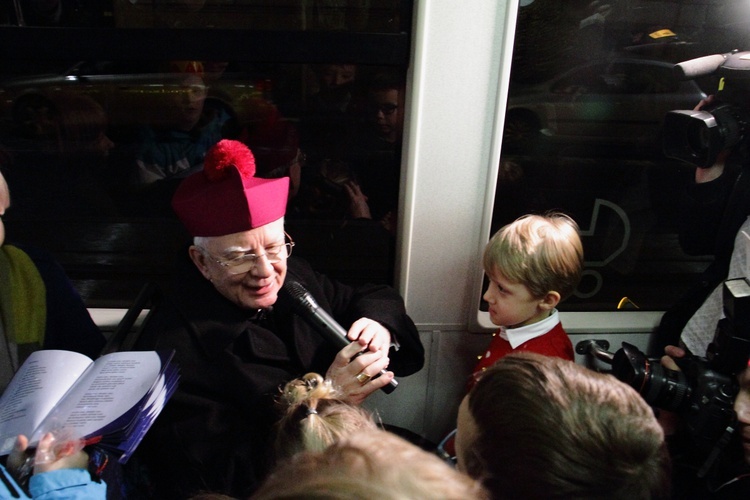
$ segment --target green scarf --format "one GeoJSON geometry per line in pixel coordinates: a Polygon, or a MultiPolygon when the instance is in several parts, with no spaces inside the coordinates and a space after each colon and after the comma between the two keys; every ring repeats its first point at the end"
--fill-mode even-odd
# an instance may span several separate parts
{"type": "Polygon", "coordinates": [[[27,254],[16,247],[9,245],[2,245],[0,249],[0,318],[3,322],[4,331],[7,339],[18,345],[24,344],[43,345],[46,323],[46,289],[43,281],[35,265],[27,254]]]}

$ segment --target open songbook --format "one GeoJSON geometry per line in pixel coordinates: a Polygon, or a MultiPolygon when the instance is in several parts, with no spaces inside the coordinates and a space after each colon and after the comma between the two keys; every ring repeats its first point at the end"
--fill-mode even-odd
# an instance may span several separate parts
{"type": "Polygon", "coordinates": [[[23,434],[29,437],[31,447],[47,432],[60,433],[65,436],[83,439],[86,444],[94,443],[115,455],[124,464],[132,454],[176,388],[179,377],[178,369],[172,361],[175,352],[147,351],[117,352],[105,355],[94,361],[84,355],[75,352],[58,350],[39,350],[30,355],[15,375],[0,399],[0,457],[12,451],[17,435],[23,434]]]}

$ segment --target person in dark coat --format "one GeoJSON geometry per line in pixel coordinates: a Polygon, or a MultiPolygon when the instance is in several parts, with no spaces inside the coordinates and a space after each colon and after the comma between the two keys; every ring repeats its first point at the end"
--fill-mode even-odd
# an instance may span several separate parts
{"type": "Polygon", "coordinates": [[[97,357],[107,341],[91,317],[83,300],[58,261],[44,249],[5,240],[5,229],[3,217],[11,206],[10,190],[2,172],[0,172],[0,395],[4,392],[16,372],[30,354],[38,349],[58,349],[74,351],[93,358],[97,357]]]}
{"type": "Polygon", "coordinates": [[[245,498],[255,490],[268,472],[272,426],[280,417],[273,402],[286,382],[311,371],[325,374],[353,404],[361,403],[368,395],[390,383],[394,375],[405,376],[421,370],[425,354],[414,323],[406,313],[402,297],[393,289],[385,285],[347,286],[315,272],[304,260],[289,256],[294,244],[284,230],[284,215],[288,193],[288,178],[264,179],[255,177],[254,159],[249,149],[240,142],[223,140],[210,150],[203,170],[185,178],[172,199],[173,208],[194,238],[175,278],[175,283],[155,305],[136,346],[140,349],[174,349],[181,372],[180,386],[138,449],[157,498],[185,498],[203,490],[245,498]],[[308,290],[322,308],[346,329],[351,343],[339,351],[294,311],[291,297],[281,291],[285,280],[296,280],[308,290]]]}

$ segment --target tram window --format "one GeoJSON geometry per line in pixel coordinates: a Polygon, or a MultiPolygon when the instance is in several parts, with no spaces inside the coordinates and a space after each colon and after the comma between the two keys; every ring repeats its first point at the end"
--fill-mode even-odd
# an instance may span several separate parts
{"type": "Polygon", "coordinates": [[[408,16],[404,16],[404,5],[401,0],[373,0],[361,2],[315,0],[302,2],[298,0],[244,0],[240,2],[228,2],[221,0],[179,0],[171,1],[149,0],[85,0],[73,3],[52,0],[44,3],[22,0],[7,2],[6,8],[0,11],[0,24],[10,24],[20,26],[71,27],[163,28],[184,29],[199,28],[257,30],[312,30],[335,31],[376,32],[382,33],[403,31],[408,23],[408,16]]]}
{"type": "Polygon", "coordinates": [[[695,3],[639,1],[606,4],[560,0],[534,0],[520,4],[500,164],[490,234],[525,213],[561,210],[573,216],[581,228],[585,254],[585,272],[575,295],[560,305],[561,311],[612,311],[619,308],[661,311],[675,304],[712,260],[710,256],[687,256],[678,244],[677,229],[679,198],[687,182],[692,182],[694,167],[663,156],[661,123],[667,110],[693,109],[706,94],[715,93],[716,78],[707,77],[677,82],[671,69],[675,63],[701,56],[748,49],[747,33],[732,20],[739,15],[746,19],[750,10],[740,14],[739,1],[716,11],[705,5],[712,15],[698,16],[695,3]]]}
{"type": "MultiPolygon", "coordinates": [[[[45,247],[59,260],[89,307],[129,307],[146,281],[166,282],[176,257],[190,239],[170,208],[171,193],[188,172],[200,169],[206,149],[222,137],[243,141],[255,152],[259,176],[289,175],[297,180],[286,218],[287,231],[296,241],[295,253],[308,259],[315,268],[346,283],[392,283],[406,66],[409,41],[391,54],[393,35],[376,49],[348,42],[347,33],[365,32],[373,36],[407,33],[411,3],[400,0],[377,0],[325,7],[329,2],[251,1],[231,5],[211,0],[195,2],[113,1],[111,12],[91,17],[63,18],[55,26],[111,27],[114,34],[120,28],[193,28],[200,54],[193,57],[161,31],[138,32],[162,41],[152,54],[131,53],[120,45],[111,45],[118,58],[90,58],[103,35],[103,31],[79,30],[74,38],[59,30],[34,31],[35,36],[71,41],[83,54],[56,48],[43,54],[21,49],[12,55],[17,61],[0,69],[0,166],[12,192],[12,205],[4,217],[9,241],[45,247]],[[300,37],[286,44],[285,61],[269,62],[266,57],[227,60],[226,44],[216,44],[216,35],[242,29],[279,30],[288,31],[335,30],[339,46],[310,44],[300,37]],[[343,184],[356,181],[366,197],[351,210],[343,184]],[[160,60],[156,53],[181,55],[160,60]],[[78,46],[77,41],[89,37],[89,44],[78,46]]],[[[44,26],[44,22],[18,11],[1,13],[0,25],[44,26]]],[[[254,33],[231,39],[267,40],[267,33],[254,33]]],[[[0,26],[4,33],[15,36],[24,31],[0,26]]],[[[258,54],[241,48],[230,53],[258,54]]]]}

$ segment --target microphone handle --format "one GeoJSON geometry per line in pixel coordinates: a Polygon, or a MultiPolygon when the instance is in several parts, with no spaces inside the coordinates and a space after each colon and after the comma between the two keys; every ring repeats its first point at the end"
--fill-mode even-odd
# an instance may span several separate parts
{"type": "Polygon", "coordinates": [[[319,307],[313,311],[311,308],[305,316],[314,328],[324,335],[328,341],[335,345],[340,350],[352,343],[347,337],[347,331],[333,318],[323,309],[319,307]]]}
{"type": "MultiPolygon", "coordinates": [[[[306,309],[309,313],[302,316],[329,341],[335,345],[340,350],[352,343],[347,337],[347,333],[340,324],[323,309],[319,307],[316,310],[306,309]]],[[[381,388],[385,392],[389,394],[398,386],[398,382],[394,377],[389,383],[381,388]]],[[[381,375],[388,373],[384,368],[380,372],[381,375]]],[[[363,354],[362,351],[353,357],[363,354]]]]}

